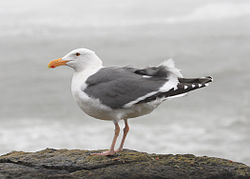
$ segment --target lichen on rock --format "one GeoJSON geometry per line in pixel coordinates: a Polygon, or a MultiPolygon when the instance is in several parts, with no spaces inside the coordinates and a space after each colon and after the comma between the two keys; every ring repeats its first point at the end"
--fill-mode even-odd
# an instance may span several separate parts
{"type": "Polygon", "coordinates": [[[90,154],[93,152],[101,152],[99,151],[77,150],[69,150],[63,149],[59,150],[53,149],[47,149],[37,152],[13,152],[0,156],[0,178],[81,178],[151,178],[200,178],[226,178],[250,178],[250,167],[241,163],[233,162],[229,160],[212,157],[198,157],[191,154],[179,154],[175,155],[171,154],[151,154],[129,150],[124,150],[123,152],[110,156],[94,156],[90,154]]]}

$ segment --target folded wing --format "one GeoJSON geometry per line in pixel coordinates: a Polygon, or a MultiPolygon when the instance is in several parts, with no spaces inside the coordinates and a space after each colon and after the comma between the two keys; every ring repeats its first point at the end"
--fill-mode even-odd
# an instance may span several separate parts
{"type": "Polygon", "coordinates": [[[175,66],[173,60],[169,60],[164,62],[160,65],[156,67],[150,67],[142,69],[133,68],[129,67],[113,67],[103,68],[96,73],[91,76],[87,79],[86,84],[82,90],[89,96],[96,99],[99,99],[101,103],[113,109],[128,108],[136,104],[145,103],[150,102],[159,98],[164,100],[170,97],[179,96],[185,94],[189,91],[206,86],[206,83],[210,82],[211,79],[207,78],[199,78],[191,79],[183,78],[180,72],[175,66]]]}

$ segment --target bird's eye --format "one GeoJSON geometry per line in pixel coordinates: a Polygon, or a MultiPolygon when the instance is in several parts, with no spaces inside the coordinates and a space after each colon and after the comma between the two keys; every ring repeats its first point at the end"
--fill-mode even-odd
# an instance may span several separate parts
{"type": "Polygon", "coordinates": [[[80,56],[80,53],[78,52],[74,55],[79,56],[80,56]]]}

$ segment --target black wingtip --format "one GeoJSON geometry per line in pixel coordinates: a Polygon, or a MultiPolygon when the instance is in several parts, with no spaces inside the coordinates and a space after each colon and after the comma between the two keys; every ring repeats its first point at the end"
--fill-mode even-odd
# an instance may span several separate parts
{"type": "Polygon", "coordinates": [[[209,76],[204,77],[208,79],[208,81],[206,81],[206,83],[213,82],[213,77],[209,76]]]}

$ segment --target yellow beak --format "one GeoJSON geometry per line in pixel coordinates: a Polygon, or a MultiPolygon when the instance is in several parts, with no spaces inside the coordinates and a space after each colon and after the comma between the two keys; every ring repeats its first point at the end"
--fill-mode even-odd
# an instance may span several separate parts
{"type": "Polygon", "coordinates": [[[54,68],[58,66],[65,65],[68,61],[66,60],[62,60],[62,58],[58,58],[58,59],[50,61],[48,65],[48,68],[54,68]]]}

